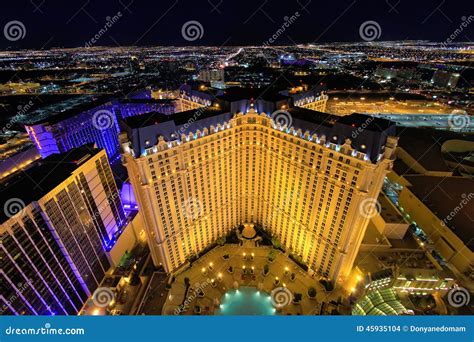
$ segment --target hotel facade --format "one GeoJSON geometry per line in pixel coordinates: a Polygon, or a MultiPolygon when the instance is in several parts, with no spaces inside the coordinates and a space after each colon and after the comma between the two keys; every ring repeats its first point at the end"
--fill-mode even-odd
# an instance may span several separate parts
{"type": "MultiPolygon", "coordinates": [[[[249,222],[260,225],[280,240],[285,249],[298,256],[308,265],[310,271],[339,283],[344,281],[350,272],[368,223],[367,206],[373,204],[381,189],[384,177],[391,169],[397,140],[393,138],[394,126],[385,119],[362,129],[353,123],[360,124],[362,115],[329,126],[303,121],[312,111],[301,109],[290,111],[294,125],[290,127],[282,126],[268,115],[250,110],[245,114],[208,114],[200,111],[200,119],[187,126],[182,114],[178,117],[143,119],[154,123],[145,127],[135,122],[126,127],[127,136],[123,142],[123,161],[128,171],[145,224],[154,265],[163,265],[166,271],[174,272],[187,263],[188,258],[200,252],[240,224],[249,222]],[[358,129],[357,144],[352,144],[348,138],[358,129]],[[372,127],[386,126],[383,131],[371,131],[372,127]],[[304,133],[298,126],[311,129],[304,133]],[[181,132],[180,138],[176,139],[176,132],[181,132]]],[[[196,117],[191,110],[187,115],[196,117]]]]}
{"type": "Polygon", "coordinates": [[[3,209],[0,228],[1,239],[0,258],[2,263],[1,280],[1,315],[76,315],[87,299],[99,285],[110,266],[109,252],[119,231],[125,222],[125,218],[121,202],[105,151],[89,147],[70,150],[68,154],[54,155],[42,160],[40,164],[25,171],[26,175],[21,175],[5,184],[1,184],[2,205],[3,209]]]}

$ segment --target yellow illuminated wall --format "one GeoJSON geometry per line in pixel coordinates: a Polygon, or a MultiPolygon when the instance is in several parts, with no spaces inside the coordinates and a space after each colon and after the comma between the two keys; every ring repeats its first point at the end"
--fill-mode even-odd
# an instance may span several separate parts
{"type": "MultiPolygon", "coordinates": [[[[324,142],[326,138],[291,129],[289,134],[278,129],[268,117],[251,111],[247,115],[238,114],[223,126],[213,127],[181,137],[181,143],[168,143],[161,138],[157,146],[147,150],[145,155],[135,158],[129,154],[123,155],[144,219],[154,262],[163,264],[167,271],[174,271],[186,262],[186,257],[201,250],[239,224],[247,222],[257,223],[277,236],[285,247],[302,258],[312,271],[340,282],[349,274],[369,220],[360,214],[359,205],[364,198],[377,198],[385,175],[391,167],[391,158],[382,157],[376,165],[364,159],[364,154],[352,150],[349,140],[341,146],[324,142]]],[[[394,146],[387,144],[386,155],[393,153],[394,146]]]]}

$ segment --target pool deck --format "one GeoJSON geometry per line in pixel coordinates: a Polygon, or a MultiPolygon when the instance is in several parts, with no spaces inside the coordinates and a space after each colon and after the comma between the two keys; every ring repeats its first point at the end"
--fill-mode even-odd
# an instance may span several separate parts
{"type": "Polygon", "coordinates": [[[220,308],[214,311],[214,315],[273,315],[277,312],[271,301],[271,296],[263,293],[252,287],[241,287],[237,290],[232,289],[224,294],[220,308]]]}
{"type": "Polygon", "coordinates": [[[223,246],[218,246],[199,259],[189,268],[177,275],[162,311],[163,315],[175,315],[185,299],[185,277],[189,278],[191,287],[195,289],[200,288],[204,294],[203,298],[196,296],[192,290],[187,293],[187,309],[180,310],[183,315],[193,315],[195,306],[201,306],[201,315],[213,315],[214,311],[218,306],[217,302],[228,290],[233,288],[236,282],[241,286],[245,286],[259,288],[269,294],[273,289],[284,285],[293,293],[300,293],[304,296],[299,304],[290,303],[277,311],[279,315],[319,315],[321,303],[336,300],[342,294],[337,289],[328,294],[319,283],[319,276],[312,277],[297,265],[286,255],[277,250],[275,261],[269,264],[267,257],[272,247],[265,246],[255,247],[253,241],[246,241],[242,246],[227,244],[223,246]],[[309,287],[314,287],[317,291],[317,296],[313,299],[306,294],[309,287]],[[254,267],[254,276],[247,275],[243,277],[243,266],[248,270],[254,267]],[[264,277],[263,273],[263,267],[268,263],[270,272],[264,277]],[[234,268],[232,275],[227,271],[230,265],[234,268]],[[291,281],[290,277],[291,273],[295,273],[296,279],[291,281]],[[280,281],[279,285],[275,285],[276,276],[280,281]],[[231,257],[226,260],[222,257],[227,254],[231,257]],[[249,257],[254,254],[253,260],[249,257]]]}

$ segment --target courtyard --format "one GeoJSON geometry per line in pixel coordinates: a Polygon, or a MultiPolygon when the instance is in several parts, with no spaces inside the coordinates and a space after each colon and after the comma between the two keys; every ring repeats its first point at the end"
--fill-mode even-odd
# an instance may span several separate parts
{"type": "MultiPolygon", "coordinates": [[[[215,247],[192,264],[192,266],[178,274],[172,284],[165,303],[162,314],[167,315],[189,315],[200,314],[204,315],[223,314],[223,298],[243,288],[244,294],[250,288],[272,300],[274,309],[272,314],[287,315],[320,315],[322,303],[336,300],[341,295],[337,289],[327,293],[324,288],[319,282],[319,277],[311,275],[305,271],[280,250],[274,249],[270,246],[256,246],[254,241],[244,241],[242,245],[234,244],[227,244],[215,247]],[[268,259],[271,252],[272,257],[268,259]]],[[[237,311],[227,310],[233,314],[252,314],[247,311],[237,311]]],[[[250,307],[256,303],[247,303],[250,307]]],[[[260,314],[257,309],[253,314],[260,314]]]]}

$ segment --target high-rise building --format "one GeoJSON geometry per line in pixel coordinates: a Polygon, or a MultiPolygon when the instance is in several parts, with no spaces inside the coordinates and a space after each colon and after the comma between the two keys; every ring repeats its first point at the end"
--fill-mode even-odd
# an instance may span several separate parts
{"type": "Polygon", "coordinates": [[[63,153],[86,144],[92,143],[106,150],[107,155],[112,159],[119,154],[119,145],[117,136],[118,128],[115,112],[114,114],[112,103],[108,97],[101,97],[96,99],[89,96],[83,96],[83,101],[57,108],[43,109],[31,114],[25,128],[42,158],[57,153],[63,153]]]}
{"type": "Polygon", "coordinates": [[[279,125],[280,119],[257,113],[252,107],[247,114],[214,113],[198,110],[167,116],[154,114],[125,122],[129,141],[123,144],[123,161],[127,168],[145,224],[154,263],[163,265],[167,271],[173,272],[185,264],[188,257],[200,252],[239,224],[249,222],[258,224],[278,238],[286,249],[303,260],[310,270],[337,282],[343,282],[350,272],[368,223],[367,211],[376,200],[386,174],[390,171],[396,145],[395,126],[391,121],[355,114],[336,120],[333,116],[295,107],[284,113],[287,123],[292,121],[291,128],[279,125]],[[191,125],[184,116],[193,118],[191,125]],[[177,138],[175,132],[183,133],[177,138]]]}
{"type": "Polygon", "coordinates": [[[125,99],[120,99],[114,102],[113,106],[117,119],[121,119],[129,117],[134,116],[140,115],[149,112],[157,112],[165,114],[172,114],[176,112],[177,104],[175,102],[179,100],[169,99],[145,99],[127,98],[125,99]]]}
{"type": "Polygon", "coordinates": [[[108,253],[125,223],[125,218],[119,194],[115,184],[105,151],[87,145],[64,154],[56,154],[42,160],[36,165],[26,170],[21,175],[8,177],[0,183],[1,205],[0,220],[1,247],[0,256],[2,266],[1,277],[1,313],[8,315],[71,315],[76,314],[93,291],[98,287],[110,265],[108,253]]]}
{"type": "Polygon", "coordinates": [[[200,71],[197,79],[200,81],[205,82],[220,81],[224,81],[225,74],[224,69],[205,69],[200,71]]]}

